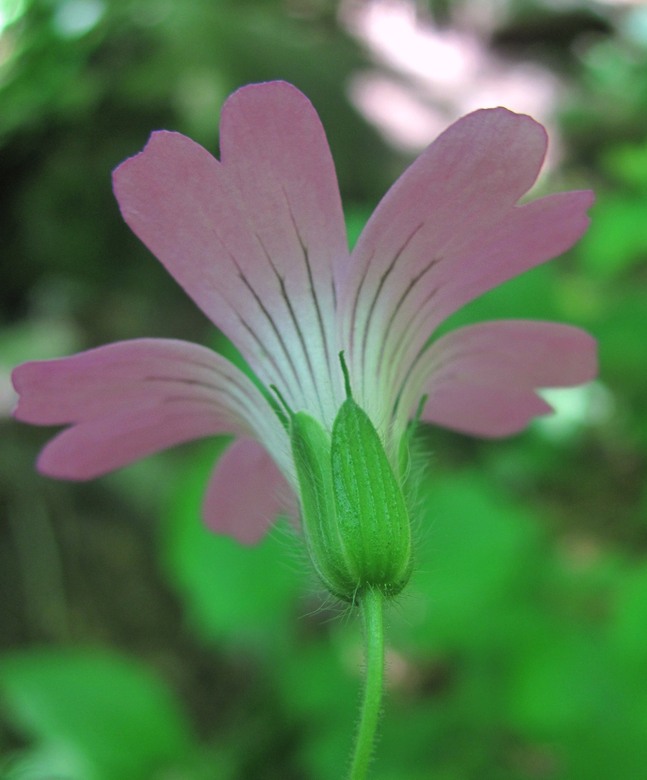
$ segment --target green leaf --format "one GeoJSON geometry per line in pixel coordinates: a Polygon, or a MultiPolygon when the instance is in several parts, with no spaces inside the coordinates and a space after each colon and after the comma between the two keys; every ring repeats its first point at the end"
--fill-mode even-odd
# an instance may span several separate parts
{"type": "Polygon", "coordinates": [[[612,194],[601,197],[592,212],[592,224],[578,246],[578,254],[586,271],[594,276],[604,280],[613,278],[642,262],[647,251],[647,230],[645,230],[645,214],[647,210],[647,196],[612,194]]]}
{"type": "Polygon", "coordinates": [[[630,144],[621,146],[611,146],[604,156],[602,162],[605,169],[626,185],[634,189],[646,190],[647,186],[647,144],[634,145],[630,144]]]}
{"type": "Polygon", "coordinates": [[[66,766],[76,767],[78,780],[142,780],[184,763],[193,747],[188,723],[168,689],[147,668],[132,660],[102,651],[43,649],[9,655],[0,660],[0,691],[4,706],[12,723],[35,741],[65,758],[66,766]]]}
{"type": "Polygon", "coordinates": [[[298,597],[303,591],[307,567],[295,558],[295,539],[287,521],[279,521],[256,546],[244,546],[231,538],[215,534],[206,528],[201,519],[201,506],[209,474],[213,468],[215,457],[227,442],[223,440],[218,443],[211,442],[197,457],[188,461],[186,472],[178,476],[175,495],[171,498],[161,539],[163,563],[171,583],[182,598],[188,619],[201,636],[238,645],[254,646],[259,642],[278,642],[290,629],[298,597]]]}
{"type": "Polygon", "coordinates": [[[501,632],[492,625],[497,620],[503,621],[502,631],[509,620],[508,610],[519,603],[522,588],[536,555],[537,529],[531,518],[506,501],[476,473],[461,474],[437,473],[426,485],[421,497],[425,512],[420,521],[412,579],[404,598],[407,608],[408,637],[425,648],[479,645],[483,642],[501,641],[501,632]]]}

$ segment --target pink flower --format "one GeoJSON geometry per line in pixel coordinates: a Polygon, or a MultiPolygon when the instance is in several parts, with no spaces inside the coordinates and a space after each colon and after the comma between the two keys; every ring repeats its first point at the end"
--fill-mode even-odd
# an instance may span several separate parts
{"type": "Polygon", "coordinates": [[[320,121],[306,97],[290,84],[279,82],[245,86],[230,97],[221,111],[221,161],[177,132],[155,132],[142,152],[124,162],[114,172],[114,188],[124,219],[214,324],[237,346],[260,382],[259,387],[223,357],[204,347],[176,340],[144,339],[115,343],[62,359],[27,363],[14,370],[14,383],[20,398],[15,417],[31,424],[69,426],[46,445],[37,462],[40,472],[61,479],[88,480],[180,442],[220,433],[237,437],[217,463],[206,492],[204,515],[208,526],[250,544],[259,539],[297,489],[288,435],[278,416],[271,386],[275,386],[293,411],[306,411],[329,429],[346,395],[338,355],[343,349],[355,400],[369,415],[393,461],[406,424],[425,396],[421,420],[480,436],[503,437],[523,429],[532,418],[552,411],[535,389],[578,384],[592,379],[597,369],[593,338],[575,327],[544,322],[505,320],[464,327],[427,344],[438,325],[460,307],[493,287],[567,250],[586,231],[590,191],[565,192],[517,205],[537,177],[547,147],[546,132],[534,119],[501,108],[477,111],[459,120],[429,146],[385,195],[350,254],[333,163],[320,121]]]}

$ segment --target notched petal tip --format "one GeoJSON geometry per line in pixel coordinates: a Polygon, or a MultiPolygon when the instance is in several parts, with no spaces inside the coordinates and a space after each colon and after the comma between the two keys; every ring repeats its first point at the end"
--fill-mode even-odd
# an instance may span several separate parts
{"type": "MultiPolygon", "coordinates": [[[[223,104],[223,112],[242,100],[249,101],[273,101],[290,99],[300,101],[311,106],[309,99],[297,88],[288,82],[281,80],[272,81],[255,83],[242,86],[231,94],[223,104]]],[[[194,141],[181,133],[164,129],[159,129],[151,132],[147,141],[142,149],[124,160],[114,168],[112,175],[114,185],[131,166],[133,162],[145,155],[149,157],[174,152],[177,148],[178,143],[185,143],[195,147],[199,146],[194,141]]]]}
{"type": "Polygon", "coordinates": [[[31,401],[32,390],[37,388],[40,383],[43,365],[50,361],[30,361],[15,367],[11,373],[11,383],[17,397],[14,407],[11,413],[13,418],[22,422],[40,424],[39,415],[34,413],[33,405],[31,401]]]}
{"type": "Polygon", "coordinates": [[[151,133],[145,145],[140,151],[126,159],[113,169],[112,176],[113,190],[117,199],[121,204],[119,186],[135,172],[139,177],[147,169],[141,166],[149,167],[153,165],[166,166],[170,160],[191,152],[198,152],[202,154],[211,156],[208,151],[188,137],[178,132],[161,129],[151,133]]]}

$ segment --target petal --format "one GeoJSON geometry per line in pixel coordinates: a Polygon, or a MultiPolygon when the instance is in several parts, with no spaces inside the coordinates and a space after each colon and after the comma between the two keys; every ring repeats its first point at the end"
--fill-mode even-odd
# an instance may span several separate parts
{"type": "Polygon", "coordinates": [[[17,419],[33,424],[48,425],[80,422],[125,410],[135,405],[157,403],[178,395],[197,398],[222,398],[225,407],[234,407],[237,395],[244,396],[253,387],[247,378],[226,359],[209,349],[199,345],[172,339],[136,339],[106,345],[64,358],[26,363],[13,370],[13,383],[20,397],[15,413],[17,419]]]}
{"type": "Polygon", "coordinates": [[[186,404],[168,404],[152,408],[135,408],[112,415],[76,424],[60,433],[45,446],[37,461],[38,470],[45,475],[59,479],[74,480],[89,480],[113,471],[146,456],[178,444],[203,437],[231,431],[232,423],[226,417],[213,414],[206,408],[189,409],[186,404]]]}
{"type": "Polygon", "coordinates": [[[350,360],[355,383],[366,381],[365,404],[371,406],[370,396],[383,395],[385,408],[377,414],[388,414],[402,388],[402,380],[436,326],[453,311],[490,288],[566,250],[584,231],[588,223],[584,212],[591,202],[591,193],[580,192],[560,194],[523,206],[514,205],[536,180],[547,147],[545,130],[529,117],[498,108],[474,112],[455,123],[432,144],[390,189],[367,225],[354,251],[352,269],[344,286],[345,333],[350,343],[350,360]]]}
{"type": "Polygon", "coordinates": [[[108,472],[144,456],[182,442],[220,433],[253,433],[279,453],[284,451],[286,436],[271,408],[249,379],[223,357],[204,347],[175,340],[141,339],[112,344],[62,359],[27,363],[14,370],[13,381],[20,400],[14,414],[20,420],[34,424],[73,424],[45,447],[39,459],[39,469],[50,476],[68,479],[89,479],[108,472]]]}
{"type": "Polygon", "coordinates": [[[338,375],[334,322],[333,263],[348,255],[342,211],[333,163],[321,124],[309,100],[291,85],[279,82],[248,86],[233,94],[223,107],[221,121],[222,164],[201,147],[178,133],[156,132],[141,153],[123,163],[114,173],[114,189],[126,222],[209,317],[235,343],[265,385],[276,384],[295,409],[310,405],[318,413],[333,417],[341,387],[331,388],[331,371],[338,375]]]}
{"type": "Polygon", "coordinates": [[[216,533],[230,535],[245,544],[254,544],[261,539],[278,514],[292,507],[292,490],[266,449],[252,439],[240,438],[228,447],[219,459],[210,480],[203,505],[203,515],[207,526],[216,533]]]}
{"type": "Polygon", "coordinates": [[[415,300],[415,313],[409,317],[408,334],[404,339],[411,354],[421,350],[433,329],[455,311],[478,296],[527,270],[563,253],[579,239],[591,222],[585,212],[594,200],[590,191],[572,191],[548,196],[509,210],[500,222],[492,225],[487,234],[477,235],[453,257],[453,268],[445,267],[445,275],[439,273],[436,287],[426,292],[434,301],[415,300]]]}
{"type": "Polygon", "coordinates": [[[403,397],[403,404],[413,406],[420,395],[427,394],[428,398],[422,413],[422,420],[471,434],[489,437],[505,436],[523,429],[533,417],[549,413],[552,408],[535,393],[538,388],[572,386],[592,380],[597,373],[596,342],[591,336],[578,328],[553,323],[517,320],[505,320],[464,327],[443,337],[430,347],[418,364],[411,386],[426,384],[423,391],[403,397]]]}

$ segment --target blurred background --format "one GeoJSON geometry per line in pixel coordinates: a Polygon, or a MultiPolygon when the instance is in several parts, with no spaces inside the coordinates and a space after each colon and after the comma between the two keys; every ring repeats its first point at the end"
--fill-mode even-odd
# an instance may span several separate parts
{"type": "Polygon", "coordinates": [[[33,460],[52,432],[13,422],[9,372],[17,362],[63,355],[119,339],[152,336],[183,338],[226,350],[228,346],[121,221],[110,187],[110,170],[143,147],[151,129],[177,129],[216,151],[219,109],[226,95],[244,83],[282,77],[307,92],[323,119],[336,162],[352,240],[396,175],[451,121],[476,107],[500,105],[535,115],[551,132],[551,152],[537,192],[583,187],[597,190],[592,229],[571,253],[490,293],[454,317],[452,324],[504,317],[550,318],[583,326],[600,340],[601,378],[588,387],[548,395],[559,412],[510,440],[490,443],[431,428],[421,433],[430,454],[419,501],[417,563],[411,586],[388,612],[388,694],[373,780],[632,780],[644,777],[647,764],[647,370],[647,6],[619,0],[340,0],[0,0],[0,232],[2,239],[0,314],[0,778],[54,780],[335,780],[343,776],[353,735],[360,682],[361,634],[355,615],[331,605],[309,573],[294,535],[282,521],[262,544],[249,550],[203,531],[198,511],[206,477],[223,441],[209,440],[173,450],[86,485],[59,483],[36,475],[33,460]]]}

